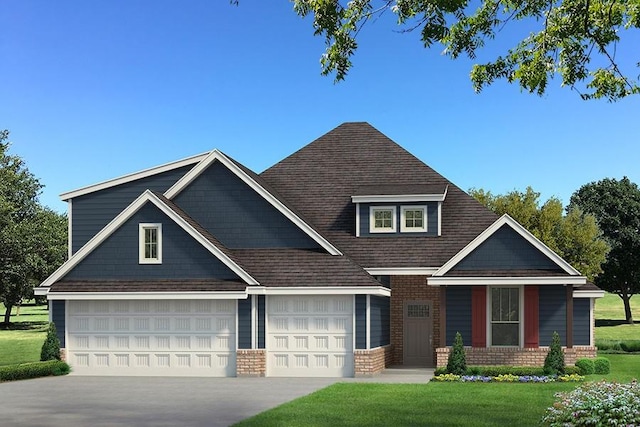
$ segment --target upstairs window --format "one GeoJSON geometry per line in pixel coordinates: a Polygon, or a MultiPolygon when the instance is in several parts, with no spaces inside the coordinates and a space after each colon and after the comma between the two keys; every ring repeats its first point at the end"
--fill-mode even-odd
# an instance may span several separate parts
{"type": "Polygon", "coordinates": [[[157,224],[141,223],[139,226],[139,264],[162,264],[162,224],[157,224]]]}
{"type": "Polygon", "coordinates": [[[426,213],[426,206],[401,206],[401,232],[427,232],[426,213]]]}
{"type": "Polygon", "coordinates": [[[372,206],[370,209],[370,233],[391,233],[396,231],[396,210],[395,206],[372,206]]]}

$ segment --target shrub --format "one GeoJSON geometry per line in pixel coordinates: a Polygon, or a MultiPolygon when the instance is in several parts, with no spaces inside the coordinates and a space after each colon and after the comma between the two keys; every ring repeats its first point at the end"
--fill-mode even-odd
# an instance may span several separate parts
{"type": "Polygon", "coordinates": [[[627,352],[640,352],[640,341],[638,340],[629,340],[625,341],[620,341],[619,345],[622,351],[627,352]]]}
{"type": "Polygon", "coordinates": [[[594,370],[595,374],[609,374],[610,372],[610,362],[607,358],[601,357],[596,357],[594,360],[594,370]]]}
{"type": "Polygon", "coordinates": [[[565,374],[571,375],[575,374],[582,375],[580,368],[579,368],[575,366],[565,366],[565,374]]]}
{"type": "Polygon", "coordinates": [[[448,357],[447,372],[458,375],[464,375],[467,369],[466,362],[466,357],[462,338],[461,334],[457,331],[454,341],[452,350],[448,357]]]}
{"type": "Polygon", "coordinates": [[[560,338],[557,332],[554,331],[552,338],[552,342],[548,353],[545,359],[544,366],[544,370],[546,374],[553,375],[559,375],[565,373],[565,367],[564,354],[561,347],[560,338]]]}
{"type": "Polygon", "coordinates": [[[437,376],[442,375],[447,373],[447,368],[445,367],[441,367],[434,370],[434,376],[437,376]]]}
{"type": "Polygon", "coordinates": [[[47,335],[42,347],[41,352],[40,361],[61,360],[60,351],[60,342],[58,338],[56,329],[55,324],[51,322],[48,329],[47,335]]]}
{"type": "Polygon", "coordinates": [[[595,371],[594,364],[594,360],[585,358],[581,358],[576,361],[575,366],[580,369],[580,374],[583,375],[589,375],[594,373],[595,371]]]}
{"type": "Polygon", "coordinates": [[[570,392],[556,393],[556,401],[552,407],[547,409],[545,415],[542,419],[542,423],[549,426],[573,426],[640,425],[640,385],[635,381],[629,384],[609,383],[605,381],[594,383],[587,383],[570,392]]]}
{"type": "Polygon", "coordinates": [[[56,360],[51,361],[28,363],[27,364],[11,365],[0,367],[0,382],[5,381],[11,381],[50,376],[67,375],[70,371],[70,367],[64,362],[56,360]]]}

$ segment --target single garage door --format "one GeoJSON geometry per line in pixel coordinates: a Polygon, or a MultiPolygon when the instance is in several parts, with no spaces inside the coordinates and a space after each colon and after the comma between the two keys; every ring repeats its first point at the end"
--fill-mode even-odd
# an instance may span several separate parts
{"type": "Polygon", "coordinates": [[[268,367],[267,376],[324,377],[344,377],[353,376],[354,365],[353,346],[353,296],[271,296],[267,298],[267,307],[268,319],[267,332],[268,367]]]}
{"type": "Polygon", "coordinates": [[[114,300],[110,301],[67,301],[68,331],[67,344],[68,360],[75,374],[96,375],[179,376],[236,376],[235,350],[236,346],[235,326],[236,312],[236,300],[114,300]]]}

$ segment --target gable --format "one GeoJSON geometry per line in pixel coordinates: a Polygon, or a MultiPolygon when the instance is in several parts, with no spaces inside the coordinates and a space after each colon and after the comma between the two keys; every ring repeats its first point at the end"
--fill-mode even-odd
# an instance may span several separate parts
{"type": "Polygon", "coordinates": [[[504,224],[496,231],[450,270],[450,272],[476,270],[548,270],[563,273],[558,265],[508,225],[504,224]]]}
{"type": "Polygon", "coordinates": [[[315,249],[320,247],[313,239],[219,161],[214,161],[179,193],[172,199],[175,203],[204,228],[212,234],[224,245],[230,248],[298,248],[315,249]]]}
{"type": "Polygon", "coordinates": [[[102,279],[121,280],[186,279],[210,279],[239,280],[238,276],[157,207],[151,203],[147,203],[136,212],[63,277],[66,280],[93,280],[102,279]],[[139,223],[162,223],[162,264],[139,264],[139,223]]]}

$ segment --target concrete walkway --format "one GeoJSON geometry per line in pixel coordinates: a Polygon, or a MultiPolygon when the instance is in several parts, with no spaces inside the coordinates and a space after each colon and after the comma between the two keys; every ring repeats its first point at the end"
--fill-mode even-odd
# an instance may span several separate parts
{"type": "Polygon", "coordinates": [[[427,383],[433,374],[433,370],[396,368],[371,377],[349,378],[210,378],[136,377],[97,377],[77,376],[51,377],[14,382],[0,383],[0,393],[3,411],[1,425],[5,427],[29,427],[50,426],[54,427],[109,426],[192,426],[223,427],[338,382],[419,383],[427,383]]]}

